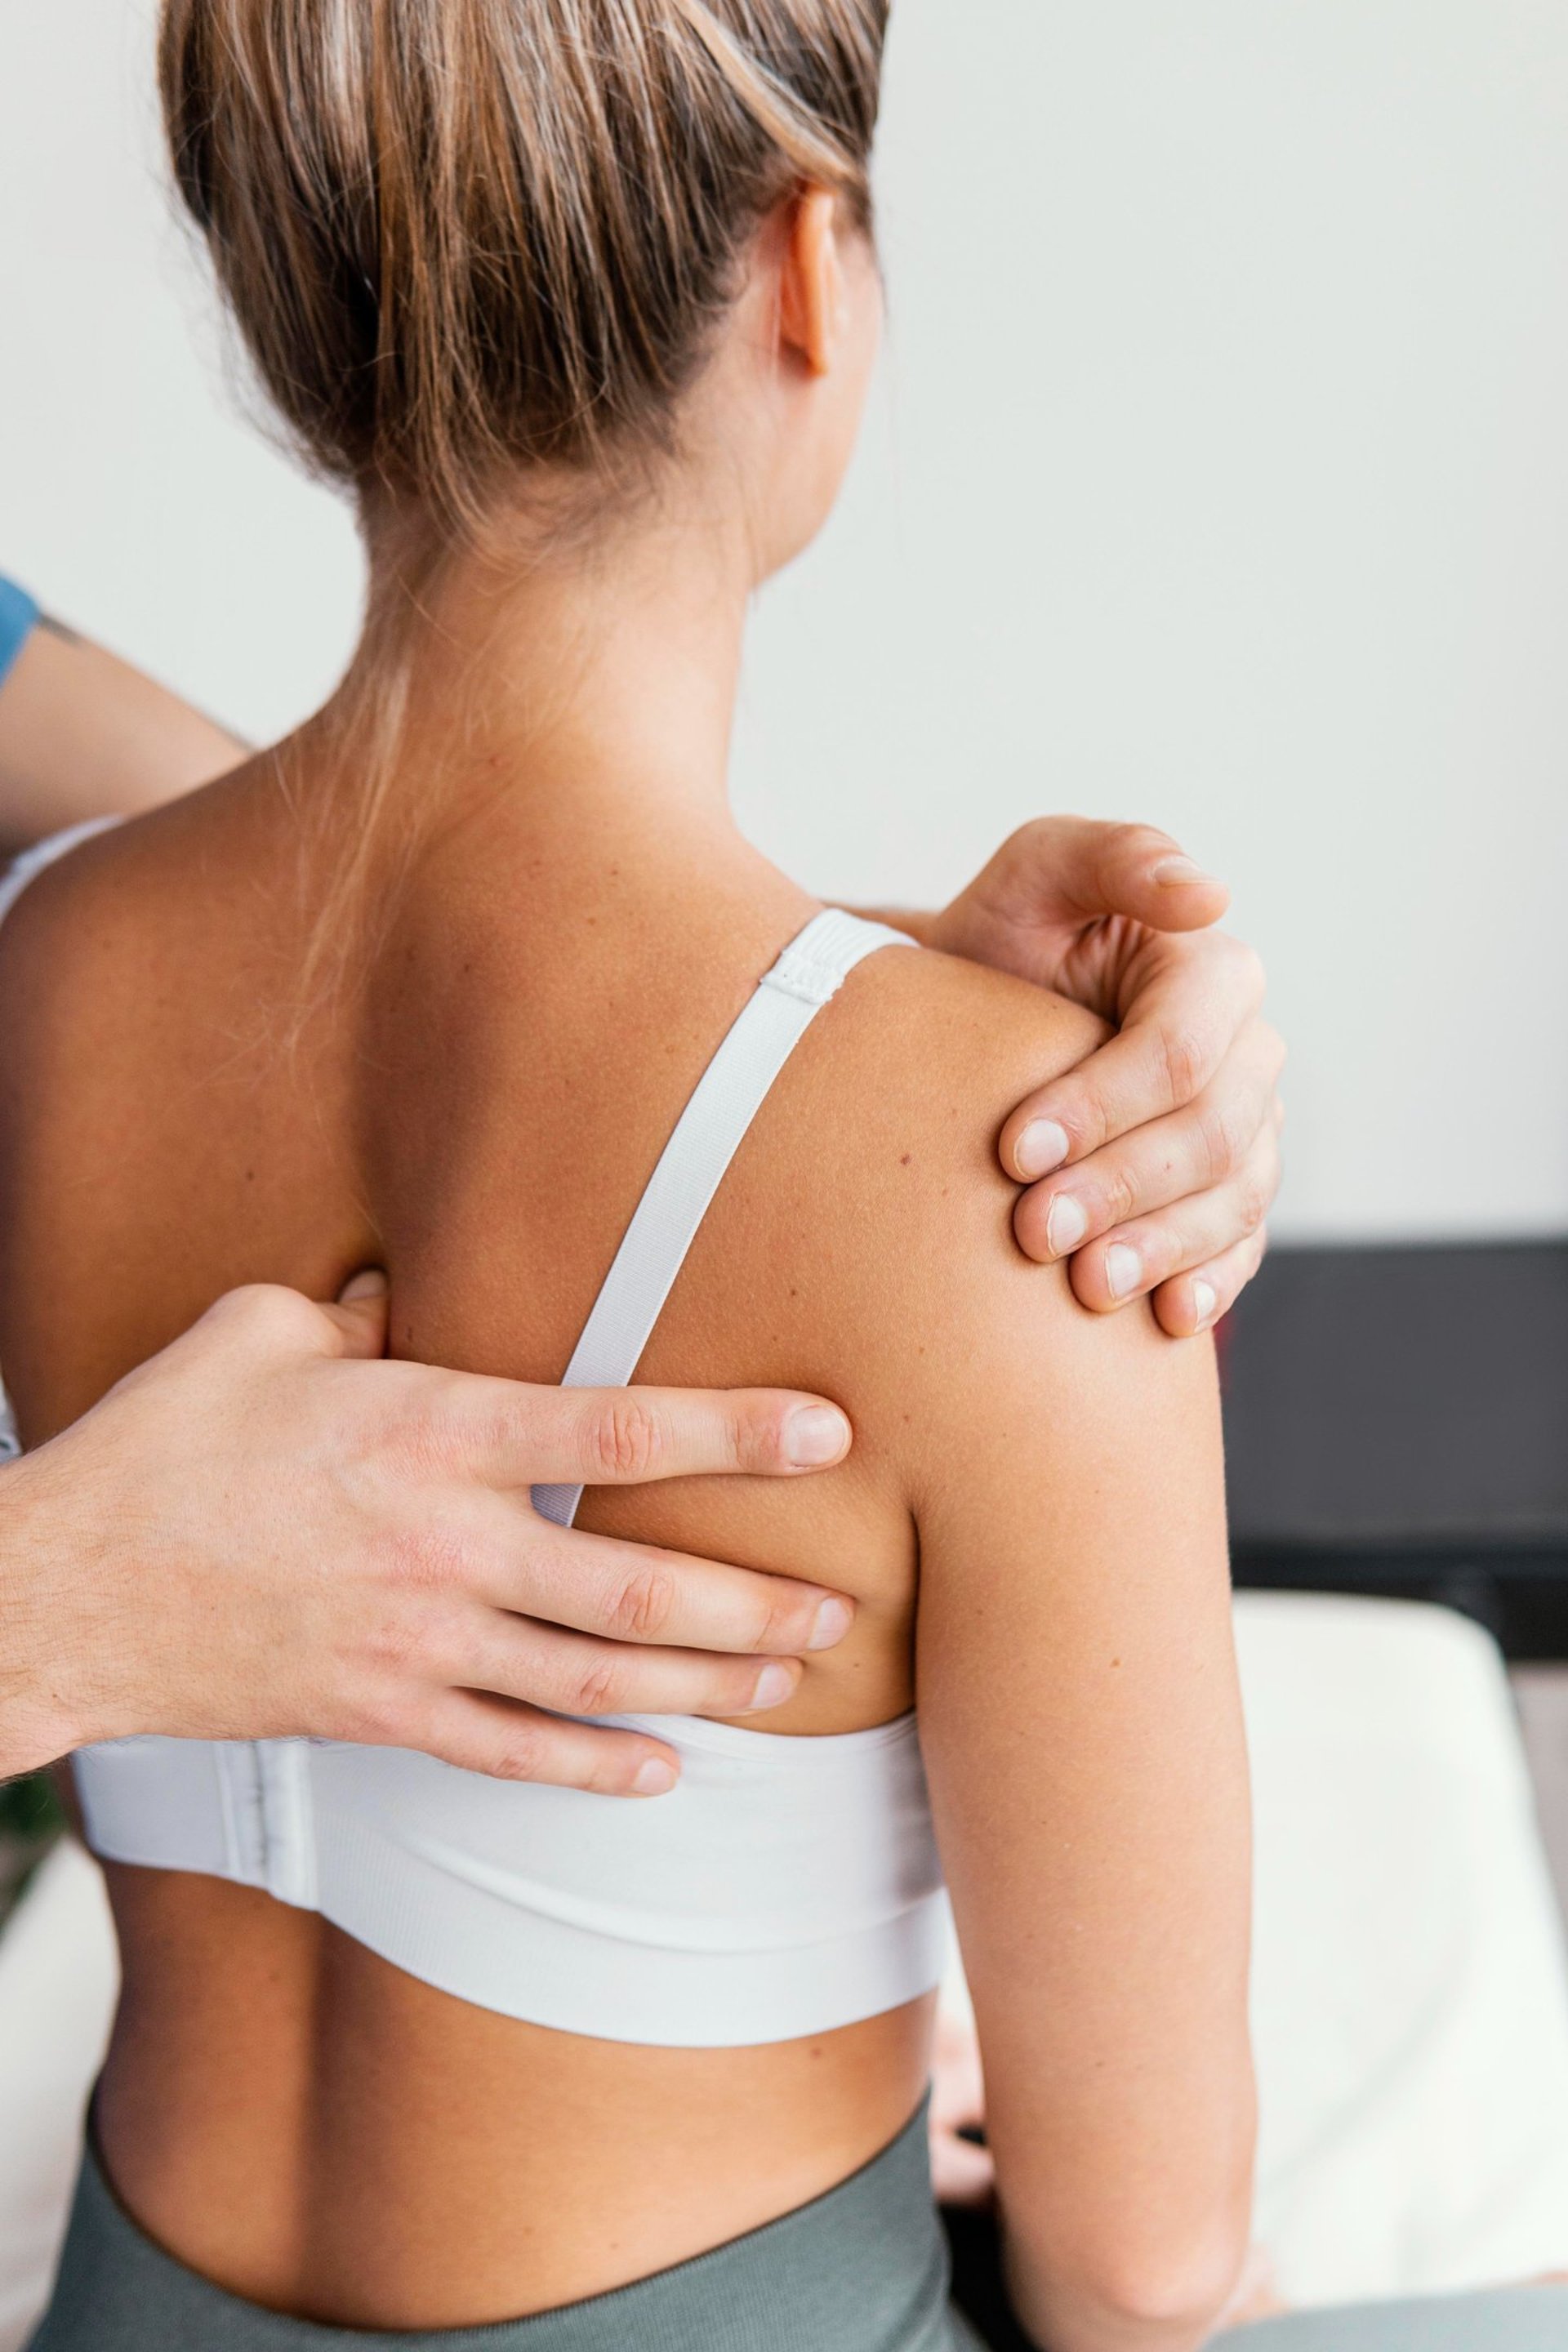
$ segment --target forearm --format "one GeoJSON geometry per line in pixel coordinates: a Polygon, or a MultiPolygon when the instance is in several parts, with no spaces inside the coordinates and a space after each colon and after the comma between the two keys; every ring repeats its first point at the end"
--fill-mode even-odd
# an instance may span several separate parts
{"type": "Polygon", "coordinates": [[[12,850],[87,817],[138,814],[222,773],[244,755],[244,747],[231,735],[130,665],[45,617],[30,629],[0,683],[0,847],[12,850]]]}

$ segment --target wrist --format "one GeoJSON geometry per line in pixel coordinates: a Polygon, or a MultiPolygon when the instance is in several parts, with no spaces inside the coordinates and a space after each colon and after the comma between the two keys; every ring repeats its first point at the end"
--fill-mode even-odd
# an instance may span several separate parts
{"type": "Polygon", "coordinates": [[[0,1779],[38,1769],[100,1735],[88,1686],[91,1664],[77,1603],[87,1546],[78,1514],[60,1494],[53,1465],[42,1453],[0,1467],[0,1779]]]}

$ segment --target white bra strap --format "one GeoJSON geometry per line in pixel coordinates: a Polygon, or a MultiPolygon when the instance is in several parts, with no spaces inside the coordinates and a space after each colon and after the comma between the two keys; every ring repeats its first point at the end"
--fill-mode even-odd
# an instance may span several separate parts
{"type": "Polygon", "coordinates": [[[0,877],[0,921],[4,920],[30,882],[41,872],[89,838],[121,821],[115,815],[83,821],[38,843],[19,854],[0,877]]]}
{"type": "MultiPolygon", "coordinates": [[[[564,1375],[563,1386],[621,1387],[629,1383],[718,1187],[767,1095],[810,1024],[861,961],[882,947],[915,945],[905,934],[831,908],[808,924],[762,982],[722,1043],[689,1102],[647,1187],[564,1375]]],[[[534,1507],[562,1527],[571,1525],[584,1492],[581,1485],[534,1487],[534,1507]]]]}

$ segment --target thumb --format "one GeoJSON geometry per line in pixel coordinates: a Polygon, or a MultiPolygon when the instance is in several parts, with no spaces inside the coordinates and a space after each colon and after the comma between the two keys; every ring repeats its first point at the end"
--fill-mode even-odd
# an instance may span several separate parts
{"type": "Polygon", "coordinates": [[[340,1292],[337,1304],[321,1309],[340,1338],[336,1352],[345,1359],[378,1360],[384,1354],[387,1341],[389,1283],[385,1272],[378,1268],[365,1268],[354,1275],[340,1292]]]}
{"type": "Polygon", "coordinates": [[[1200,868],[1171,836],[1152,826],[1066,816],[1036,819],[1011,836],[975,881],[936,922],[931,944],[1059,985],[1054,968],[1043,972],[1017,952],[1019,941],[1040,945],[1060,932],[1121,917],[1167,934],[1205,929],[1226,914],[1229,896],[1224,885],[1200,868]]]}
{"type": "Polygon", "coordinates": [[[1087,894],[1102,913],[1129,917],[1162,932],[1184,932],[1205,929],[1219,921],[1230,905],[1227,887],[1186,855],[1176,842],[1154,828],[1133,824],[1100,825],[1081,845],[1088,854],[1087,894]]]}

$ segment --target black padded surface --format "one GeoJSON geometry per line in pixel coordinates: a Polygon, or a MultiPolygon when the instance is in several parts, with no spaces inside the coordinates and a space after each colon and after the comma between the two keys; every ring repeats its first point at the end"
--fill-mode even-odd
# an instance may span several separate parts
{"type": "Polygon", "coordinates": [[[1238,1540],[1350,1544],[1498,1542],[1511,1546],[1568,1543],[1568,1244],[1483,1247],[1277,1251],[1234,1315],[1225,1367],[1233,1524],[1238,1540]]]}
{"type": "Polygon", "coordinates": [[[1238,1583],[1378,1592],[1445,1600],[1483,1619],[1516,1655],[1568,1655],[1568,1242],[1481,1246],[1278,1250],[1223,1333],[1233,1548],[1238,1583]]]}

